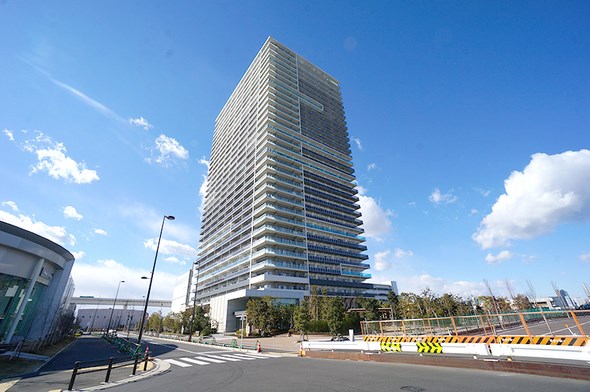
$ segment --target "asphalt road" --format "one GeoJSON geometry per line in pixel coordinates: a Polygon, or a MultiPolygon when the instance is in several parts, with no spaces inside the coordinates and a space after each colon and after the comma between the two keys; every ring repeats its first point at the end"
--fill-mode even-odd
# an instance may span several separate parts
{"type": "Polygon", "coordinates": [[[314,391],[380,391],[439,392],[476,391],[489,392],[494,391],[549,392],[590,391],[590,382],[519,374],[423,366],[301,358],[290,356],[283,357],[254,355],[250,357],[210,347],[197,347],[180,343],[164,343],[158,346],[153,339],[150,347],[156,356],[171,363],[170,371],[152,378],[110,389],[116,391],[194,391],[201,392],[224,391],[278,391],[291,392],[314,391]]]}

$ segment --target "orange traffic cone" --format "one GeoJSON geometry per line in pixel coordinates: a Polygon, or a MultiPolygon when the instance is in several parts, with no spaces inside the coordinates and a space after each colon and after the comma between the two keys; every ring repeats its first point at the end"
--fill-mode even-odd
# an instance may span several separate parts
{"type": "Polygon", "coordinates": [[[257,339],[257,344],[256,346],[257,352],[261,352],[261,346],[259,341],[257,339]]]}

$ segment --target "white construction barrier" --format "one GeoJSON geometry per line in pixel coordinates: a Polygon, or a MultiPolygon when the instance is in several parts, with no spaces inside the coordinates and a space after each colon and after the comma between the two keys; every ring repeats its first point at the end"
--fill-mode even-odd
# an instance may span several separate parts
{"type": "Polygon", "coordinates": [[[362,352],[366,351],[373,352],[378,351],[393,352],[390,354],[395,356],[395,352],[442,354],[459,354],[502,357],[517,357],[540,358],[573,360],[590,362],[590,346],[566,346],[531,344],[499,344],[493,343],[489,344],[481,343],[432,343],[410,342],[398,342],[387,345],[377,341],[373,342],[357,340],[355,341],[307,341],[302,343],[302,350],[328,350],[333,351],[342,350],[362,352]]]}
{"type": "Polygon", "coordinates": [[[491,353],[493,356],[526,357],[540,358],[561,359],[586,361],[590,361],[590,346],[575,347],[565,346],[543,345],[521,344],[490,344],[491,353]]]}
{"type": "Polygon", "coordinates": [[[331,350],[374,351],[380,351],[380,342],[367,342],[360,340],[354,341],[306,341],[302,342],[302,348],[305,350],[331,350]]]}
{"type": "Polygon", "coordinates": [[[442,343],[442,352],[446,354],[465,354],[480,355],[484,356],[491,355],[490,351],[487,344],[480,344],[482,343],[474,344],[452,343],[442,343]]]}

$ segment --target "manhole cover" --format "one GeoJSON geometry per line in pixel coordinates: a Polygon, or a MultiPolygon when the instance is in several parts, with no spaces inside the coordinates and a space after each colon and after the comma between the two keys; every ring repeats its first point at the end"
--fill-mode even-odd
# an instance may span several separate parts
{"type": "Polygon", "coordinates": [[[400,389],[400,390],[410,392],[422,392],[426,391],[426,388],[424,388],[416,386],[402,386],[400,389]]]}

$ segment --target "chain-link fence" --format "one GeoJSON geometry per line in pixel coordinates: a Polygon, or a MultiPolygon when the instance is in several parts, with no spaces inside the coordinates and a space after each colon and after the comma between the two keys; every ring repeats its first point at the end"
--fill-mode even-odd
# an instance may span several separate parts
{"type": "Polygon", "coordinates": [[[415,336],[483,336],[509,335],[538,336],[566,336],[588,337],[590,332],[590,310],[559,310],[555,311],[540,311],[520,312],[434,318],[370,321],[361,321],[361,327],[363,335],[394,336],[410,337],[415,336]]]}

